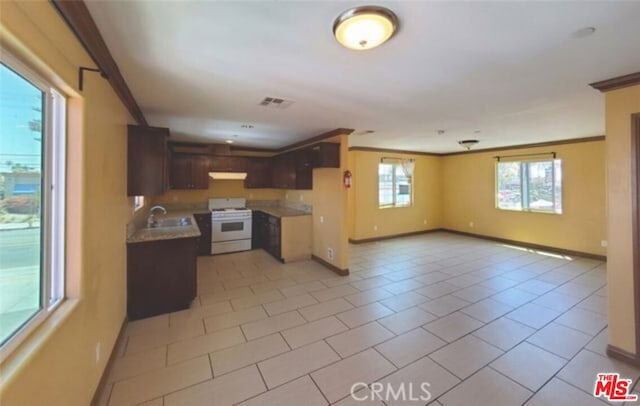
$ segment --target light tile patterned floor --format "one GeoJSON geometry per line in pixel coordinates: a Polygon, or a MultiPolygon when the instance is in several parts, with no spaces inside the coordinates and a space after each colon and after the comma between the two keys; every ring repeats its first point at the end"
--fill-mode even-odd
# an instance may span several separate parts
{"type": "MultiPolygon", "coordinates": [[[[355,382],[391,384],[396,390],[401,383],[418,388],[427,381],[432,405],[499,405],[605,404],[591,395],[597,372],[616,372],[637,382],[640,370],[607,357],[605,265],[599,261],[550,255],[487,241],[443,233],[351,246],[349,277],[340,277],[311,260],[283,265],[261,250],[198,259],[199,294],[192,309],[129,323],[100,397],[100,405],[291,405],[362,404],[349,396],[355,382]]],[[[359,386],[358,397],[371,396],[371,389],[359,386]]],[[[398,404],[391,398],[383,403],[369,401],[365,404],[398,404]]]]}

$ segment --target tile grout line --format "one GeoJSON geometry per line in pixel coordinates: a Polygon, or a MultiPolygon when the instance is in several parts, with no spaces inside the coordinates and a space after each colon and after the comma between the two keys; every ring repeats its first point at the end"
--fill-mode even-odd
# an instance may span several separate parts
{"type": "MultiPolygon", "coordinates": [[[[476,268],[470,268],[464,272],[463,272],[459,274],[451,274],[449,279],[455,278],[466,274],[470,274],[474,272],[477,272],[485,268],[488,268],[488,266],[484,267],[476,268]]],[[[436,299],[434,299],[427,297],[427,302],[423,303],[421,303],[418,305],[414,305],[407,308],[404,308],[396,312],[396,310],[392,309],[390,310],[394,311],[394,314],[398,314],[400,312],[411,309],[412,308],[419,308],[424,311],[425,311],[429,314],[432,314],[431,313],[425,310],[420,308],[419,305],[422,305],[436,299]]],[[[344,322],[338,317],[336,316],[338,315],[345,312],[350,310],[345,310],[345,311],[338,313],[331,314],[321,318],[313,321],[321,320],[321,319],[330,317],[334,317],[344,326],[344,322]]],[[[598,288],[585,297],[581,298],[580,302],[576,303],[573,307],[577,307],[579,303],[583,302],[593,295],[598,291],[602,289],[603,288],[598,288]]],[[[402,281],[415,280],[413,279],[422,276],[419,274],[411,277],[401,279],[397,281],[390,280],[392,281],[389,283],[396,283],[402,281]]],[[[489,277],[485,277],[480,281],[467,287],[463,288],[464,289],[468,288],[468,287],[481,285],[480,284],[487,280],[497,276],[497,275],[489,277]]],[[[487,322],[480,320],[479,321],[483,323],[483,326],[479,327],[480,328],[484,327],[485,326],[502,317],[505,317],[504,313],[503,315],[497,317],[487,322]]],[[[391,292],[392,296],[393,295],[392,297],[403,294],[407,293],[412,292],[415,290],[423,288],[424,286],[420,286],[420,287],[405,292],[397,293],[398,294],[391,292]]],[[[379,355],[379,351],[375,348],[375,345],[373,346],[367,347],[361,351],[357,353],[350,355],[350,357],[362,352],[367,351],[367,350],[373,348],[379,355]]],[[[389,338],[389,339],[377,344],[376,345],[378,345],[395,338],[400,335],[408,333],[406,332],[402,332],[397,335],[396,334],[392,332],[393,336],[393,337],[389,338]]],[[[542,262],[540,261],[532,261],[534,262],[527,263],[520,265],[516,268],[514,268],[514,270],[526,267],[536,262],[542,262]]],[[[564,283],[568,283],[574,279],[575,279],[588,272],[590,271],[586,270],[583,270],[581,273],[577,274],[569,281],[568,281],[564,283]]],[[[318,281],[328,287],[329,289],[344,285],[345,285],[349,284],[347,283],[341,285],[333,286],[328,286],[324,283],[322,279],[317,279],[314,281],[318,281]]],[[[282,334],[283,330],[279,330],[277,333],[281,336],[289,348],[291,349],[291,347],[282,334]]],[[[336,335],[344,333],[345,333],[351,330],[355,330],[353,329],[361,326],[354,326],[354,328],[350,328],[347,326],[344,327],[348,330],[338,333],[334,334],[336,335]]],[[[363,281],[364,280],[368,279],[373,277],[380,276],[384,278],[383,274],[374,274],[372,275],[368,275],[368,277],[364,277],[363,281]]],[[[490,296],[488,297],[492,297],[493,295],[503,291],[506,290],[511,289],[509,288],[505,289],[496,289],[494,293],[490,296]]],[[[529,280],[536,280],[536,278],[550,271],[540,273],[533,277],[528,279],[529,280]]],[[[519,256],[514,256],[510,258],[507,258],[506,261],[508,261],[521,256],[523,257],[529,254],[523,254],[519,256]]],[[[451,267],[454,268],[459,265],[462,265],[468,263],[463,261],[458,264],[452,264],[451,267]]],[[[381,318],[377,319],[371,320],[363,324],[367,324],[370,322],[376,322],[378,325],[381,318]]],[[[396,270],[393,268],[388,268],[392,270],[392,272],[388,272],[386,273],[391,273],[404,272],[401,270],[396,270]]],[[[458,309],[452,312],[447,314],[455,313],[455,311],[459,311],[463,309],[472,305],[474,304],[472,303],[471,303],[466,306],[460,309],[458,309]]],[[[537,297],[531,300],[533,301],[534,300],[549,292],[546,292],[542,294],[533,294],[537,297]]],[[[241,331],[246,342],[250,341],[248,340],[247,340],[241,325],[239,325],[241,331]]],[[[428,274],[428,273],[437,271],[439,269],[435,269],[428,272],[422,272],[421,274],[423,275],[428,274]]],[[[332,300],[340,298],[344,299],[345,295],[343,296],[337,296],[339,297],[328,299],[332,300]]],[[[374,301],[370,303],[376,303],[380,304],[384,306],[384,305],[381,301],[377,300],[379,301],[374,301]]],[[[412,331],[418,329],[416,328],[421,328],[425,330],[424,326],[419,326],[409,331],[412,331]]],[[[327,336],[321,340],[325,340],[325,344],[326,342],[332,350],[335,351],[326,341],[327,336]]],[[[255,295],[255,289],[254,291],[253,286],[249,286],[249,288],[255,295]]],[[[208,355],[210,364],[210,368],[212,368],[211,363],[210,352],[208,355]]],[[[435,315],[436,319],[433,320],[435,320],[447,316],[439,316],[435,315]]],[[[592,263],[592,268],[590,269],[595,269],[600,265],[593,265],[592,263]]],[[[483,300],[487,299],[488,298],[483,298],[473,303],[477,303],[483,300]]],[[[497,254],[488,254],[486,257],[488,258],[497,254]]],[[[471,334],[476,331],[479,329],[477,329],[473,331],[465,335],[465,336],[471,334]]],[[[517,307],[516,308],[523,306],[524,306],[524,304],[529,302],[524,302],[526,303],[521,304],[517,307]]],[[[415,255],[410,258],[420,258],[420,256],[415,256],[415,255]]],[[[445,346],[450,344],[452,343],[448,343],[445,339],[445,346]]],[[[299,284],[304,283],[308,283],[306,282],[300,282],[294,281],[299,284]]],[[[267,310],[264,308],[264,304],[260,304],[261,307],[262,305],[263,310],[267,310]]],[[[380,354],[382,357],[388,361],[388,359],[381,354],[380,354]]],[[[288,296],[280,300],[285,300],[289,298],[288,296]]],[[[426,356],[419,358],[421,359],[427,357],[428,357],[428,355],[424,355],[426,356]]],[[[558,265],[555,267],[561,267],[565,265],[563,265],[558,265]]],[[[525,283],[527,281],[518,281],[521,283],[525,283]]],[[[267,319],[272,316],[267,314],[267,319]]],[[[294,309],[294,311],[297,311],[301,308],[296,308],[298,309],[294,309]]],[[[365,291],[367,290],[359,292],[357,293],[360,293],[367,292],[365,291]]],[[[501,273],[509,272],[513,272],[511,271],[505,271],[501,273]]],[[[385,317],[389,317],[394,315],[387,315],[389,316],[383,316],[385,317]]],[[[327,366],[332,365],[335,363],[333,363],[326,366],[324,367],[329,367],[327,366]]],[[[272,290],[275,290],[280,291],[278,290],[280,289],[276,288],[272,290]]],[[[384,290],[384,285],[380,287],[384,290]]],[[[363,306],[357,306],[354,308],[358,308],[363,306]]],[[[567,311],[563,312],[558,312],[562,314],[563,314],[567,311]]],[[[522,324],[521,323],[517,321],[513,321],[520,324],[522,324]]],[[[384,327],[384,325],[381,326],[387,330],[389,330],[388,329],[384,327]]],[[[592,310],[586,309],[583,310],[590,311],[592,310]]],[[[535,330],[538,331],[544,327],[535,330]]],[[[592,339],[588,342],[592,341],[594,336],[592,336],[592,339]]],[[[435,349],[433,352],[437,351],[439,349],[435,349]]],[[[365,269],[366,265],[361,268],[365,269]]],[[[167,349],[168,352],[168,343],[166,347],[167,349]]],[[[417,267],[414,266],[414,267],[410,269],[417,268],[417,267]]],[[[417,281],[418,283],[422,283],[423,282],[417,281]]],[[[302,318],[306,320],[303,315],[302,318]]],[[[203,322],[204,324],[204,319],[201,319],[203,322]]],[[[572,328],[568,326],[564,327],[570,328],[572,328]]],[[[238,267],[240,263],[241,262],[238,262],[238,267]]],[[[414,293],[416,293],[420,295],[421,294],[416,292],[414,293]]],[[[408,249],[406,252],[410,252],[408,249]]],[[[319,340],[317,341],[313,341],[316,342],[321,341],[319,340]]],[[[457,291],[462,290],[461,288],[457,291]]],[[[481,339],[481,340],[486,342],[486,341],[481,339]]],[[[488,343],[486,343],[490,345],[492,344],[488,343]]],[[[425,286],[429,286],[430,285],[425,285],[425,286]]],[[[232,310],[232,312],[235,311],[235,310],[232,310]]],[[[314,296],[312,295],[312,297],[316,297],[314,296]]],[[[428,332],[432,334],[434,333],[428,332]]],[[[584,345],[588,345],[588,343],[584,345]]],[[[126,351],[126,347],[125,345],[125,349],[126,351]]],[[[341,361],[337,361],[335,362],[339,362],[341,361]]],[[[398,371],[394,371],[394,373],[396,372],[398,371]]],[[[231,306],[232,308],[233,309],[233,306],[231,306]]],[[[473,316],[469,316],[472,317],[473,319],[473,316]]],[[[306,322],[309,323],[309,321],[306,322]]],[[[403,262],[405,261],[400,261],[403,262]]],[[[420,265],[422,264],[417,264],[420,265]]],[[[309,283],[311,282],[310,280],[309,283]]],[[[323,303],[325,302],[320,302],[323,303]]],[[[352,310],[354,309],[349,309],[352,310]]],[[[205,331],[206,333],[206,328],[205,331]]],[[[523,340],[524,341],[527,339],[523,340]]],[[[183,340],[178,340],[181,341],[183,340]]],[[[167,358],[168,360],[168,355],[167,358]]]]}
{"type": "MultiPolygon", "coordinates": [[[[592,340],[596,337],[594,335],[591,340],[590,340],[584,345],[570,358],[567,361],[560,369],[553,374],[545,384],[545,385],[549,382],[554,378],[561,380],[566,383],[584,393],[591,395],[590,393],[586,392],[582,389],[563,379],[558,374],[571,362],[575,359],[580,352],[584,351],[588,351],[600,356],[602,355],[593,352],[585,347],[590,344],[592,340]]],[[[534,393],[535,394],[544,387],[544,385],[534,393]]],[[[605,330],[603,328],[601,331],[605,330]]],[[[535,345],[530,343],[528,344],[535,345]]],[[[567,359],[562,357],[560,358],[567,359]]]]}
{"type": "Polygon", "coordinates": [[[331,405],[331,403],[319,386],[315,380],[312,376],[311,373],[309,373],[305,376],[309,376],[309,377],[313,383],[327,403],[327,405],[331,405]]]}
{"type": "MultiPolygon", "coordinates": [[[[260,376],[266,390],[266,391],[256,395],[256,397],[262,395],[262,394],[267,393],[271,390],[267,384],[262,372],[258,364],[258,362],[255,363],[250,365],[255,365],[255,367],[257,370],[260,376]]],[[[246,398],[245,401],[247,400],[246,398]]]]}

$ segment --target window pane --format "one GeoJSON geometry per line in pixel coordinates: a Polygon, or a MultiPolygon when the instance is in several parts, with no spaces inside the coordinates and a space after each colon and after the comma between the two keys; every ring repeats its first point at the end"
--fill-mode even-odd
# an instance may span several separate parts
{"type": "Polygon", "coordinates": [[[134,211],[136,211],[143,207],[144,205],[144,196],[134,196],[134,211]]]}
{"type": "Polygon", "coordinates": [[[504,163],[498,163],[497,168],[497,202],[498,208],[516,210],[522,210],[521,181],[521,166],[519,162],[508,162],[504,163]]]}
{"type": "Polygon", "coordinates": [[[528,207],[533,210],[550,211],[554,211],[553,161],[545,161],[543,162],[530,162],[525,164],[528,165],[528,207]]]}
{"type": "Polygon", "coordinates": [[[0,68],[0,226],[1,230],[0,235],[0,343],[4,343],[18,329],[42,308],[41,280],[41,234],[40,230],[42,199],[42,170],[43,118],[44,92],[2,64],[0,68]]]}
{"type": "Polygon", "coordinates": [[[411,194],[410,180],[405,175],[402,166],[400,164],[396,165],[395,164],[396,183],[395,191],[396,195],[396,206],[405,206],[410,205],[411,201],[411,194]]]}
{"type": "Polygon", "coordinates": [[[393,205],[393,165],[389,164],[378,164],[379,172],[379,183],[378,187],[379,191],[379,206],[393,205]]]}
{"type": "Polygon", "coordinates": [[[554,160],[555,180],[554,190],[555,206],[554,208],[556,213],[562,213],[562,169],[561,160],[554,160]]]}

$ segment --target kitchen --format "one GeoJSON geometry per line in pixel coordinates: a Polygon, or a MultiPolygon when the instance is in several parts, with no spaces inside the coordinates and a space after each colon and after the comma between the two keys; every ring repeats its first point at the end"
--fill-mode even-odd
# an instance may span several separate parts
{"type": "MultiPolygon", "coordinates": [[[[182,255],[177,248],[158,247],[151,256],[147,250],[156,241],[166,244],[173,239],[191,239],[198,255],[216,255],[262,248],[282,263],[313,258],[341,275],[349,272],[332,264],[336,260],[333,246],[326,248],[326,260],[313,253],[313,212],[314,180],[321,171],[335,178],[340,176],[340,139],[336,134],[350,131],[339,129],[315,138],[316,142],[299,144],[296,149],[282,148],[287,152],[258,151],[225,144],[203,144],[170,142],[170,129],[150,127],[129,126],[128,191],[129,196],[145,196],[151,203],[142,209],[128,226],[128,274],[129,286],[128,303],[130,320],[186,309],[196,295],[196,273],[195,258],[181,256],[178,264],[190,264],[186,283],[191,287],[185,290],[174,289],[174,283],[184,271],[182,266],[173,264],[173,270],[163,267],[171,257],[182,255]],[[158,269],[169,276],[165,282],[158,281],[157,292],[153,291],[143,282],[152,275],[159,275],[158,269]],[[163,226],[162,221],[182,217],[189,222],[163,226]],[[176,297],[175,304],[169,305],[163,298],[176,297]],[[210,198],[221,193],[226,193],[225,198],[210,198]],[[166,258],[162,256],[163,251],[173,253],[166,258]],[[162,210],[161,214],[153,213],[155,209],[162,210]],[[151,213],[147,213],[146,207],[151,207],[151,213]],[[164,195],[171,190],[173,195],[164,195]],[[257,152],[262,156],[251,156],[257,152]],[[196,240],[195,229],[199,230],[196,240]]],[[[318,220],[324,226],[325,214],[317,214],[318,220]]]]}

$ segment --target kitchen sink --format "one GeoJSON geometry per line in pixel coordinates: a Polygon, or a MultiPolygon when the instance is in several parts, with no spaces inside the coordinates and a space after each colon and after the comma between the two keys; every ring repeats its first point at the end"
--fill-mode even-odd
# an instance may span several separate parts
{"type": "Polygon", "coordinates": [[[184,227],[192,225],[192,221],[190,217],[182,217],[178,218],[173,218],[159,219],[152,222],[149,226],[149,228],[156,228],[179,227],[184,227]]]}

